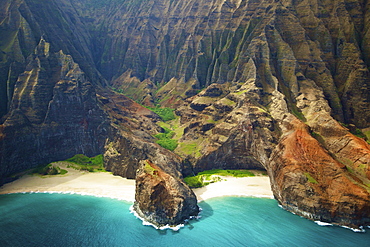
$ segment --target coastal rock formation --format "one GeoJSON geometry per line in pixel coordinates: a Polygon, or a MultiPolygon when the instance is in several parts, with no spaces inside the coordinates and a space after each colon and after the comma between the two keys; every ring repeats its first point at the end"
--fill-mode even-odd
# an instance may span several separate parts
{"type": "Polygon", "coordinates": [[[187,220],[198,215],[199,211],[196,197],[192,190],[181,180],[170,175],[154,164],[150,160],[140,161],[140,167],[137,172],[136,181],[136,187],[135,202],[133,207],[136,213],[144,220],[153,224],[157,227],[170,226],[175,226],[183,223],[187,220]]]}
{"type": "Polygon", "coordinates": [[[160,146],[149,141],[146,141],[134,135],[117,130],[118,133],[108,141],[105,147],[104,160],[106,169],[113,172],[114,175],[119,175],[128,178],[135,179],[137,172],[136,172],[139,167],[139,162],[144,159],[149,159],[154,162],[158,163],[161,168],[167,173],[177,178],[182,177],[183,161],[179,156],[160,146]]]}
{"type": "Polygon", "coordinates": [[[284,208],[297,214],[316,221],[328,222],[340,225],[345,225],[354,228],[361,226],[368,225],[370,221],[369,214],[369,207],[370,197],[369,188],[364,181],[359,178],[353,170],[339,162],[326,151],[318,142],[315,138],[310,135],[308,127],[299,120],[291,118],[290,124],[291,132],[283,137],[272,155],[269,170],[273,192],[276,198],[284,208]]]}
{"type": "Polygon", "coordinates": [[[81,153],[89,155],[104,153],[106,168],[118,175],[134,178],[140,161],[148,159],[176,179],[207,169],[224,168],[233,169],[250,168],[267,170],[275,197],[283,207],[305,217],[353,227],[370,225],[369,195],[370,185],[370,41],[369,2],[362,0],[225,0],[150,0],[146,1],[70,0],[3,0],[0,4],[0,177],[7,177],[13,173],[34,167],[38,163],[48,162],[81,153]],[[162,124],[159,116],[139,104],[174,108],[177,116],[175,120],[162,124]],[[156,144],[156,135],[165,132],[165,127],[174,132],[171,138],[179,143],[173,153],[156,144]]]}
{"type": "Polygon", "coordinates": [[[1,147],[0,152],[0,177],[26,170],[43,163],[65,159],[77,153],[85,153],[92,156],[102,153],[108,129],[107,115],[99,108],[96,96],[95,89],[86,78],[84,73],[69,55],[65,55],[62,51],[53,54],[49,50],[49,43],[42,39],[32,55],[28,56],[28,63],[24,72],[20,74],[14,86],[14,90],[8,113],[5,117],[5,121],[1,124],[2,134],[0,138],[1,147]]]}

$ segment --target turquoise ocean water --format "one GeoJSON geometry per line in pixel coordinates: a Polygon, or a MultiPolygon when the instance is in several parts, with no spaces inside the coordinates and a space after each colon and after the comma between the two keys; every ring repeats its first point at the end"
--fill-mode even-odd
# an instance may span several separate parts
{"type": "Polygon", "coordinates": [[[130,204],[122,201],[107,198],[62,194],[22,194],[0,195],[0,246],[164,246],[306,246],[370,246],[370,229],[365,233],[356,233],[348,229],[331,226],[320,226],[310,221],[294,215],[279,208],[275,200],[269,199],[237,197],[226,197],[210,199],[199,204],[203,209],[201,219],[192,221],[187,225],[176,232],[169,230],[157,230],[149,226],[143,226],[141,221],[129,212],[130,204]]]}

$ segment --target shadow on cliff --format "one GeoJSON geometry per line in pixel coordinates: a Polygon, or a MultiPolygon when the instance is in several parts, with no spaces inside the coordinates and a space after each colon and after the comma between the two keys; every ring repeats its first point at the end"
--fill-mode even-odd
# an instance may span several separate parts
{"type": "Polygon", "coordinates": [[[199,203],[199,206],[202,210],[199,215],[201,217],[198,219],[193,219],[186,223],[185,226],[177,231],[174,231],[169,229],[163,230],[159,230],[157,231],[159,235],[166,235],[170,233],[170,234],[175,235],[180,233],[183,229],[187,229],[192,230],[196,227],[197,227],[197,223],[200,221],[202,221],[209,217],[211,217],[213,214],[213,209],[209,204],[204,201],[203,201],[199,203]]]}

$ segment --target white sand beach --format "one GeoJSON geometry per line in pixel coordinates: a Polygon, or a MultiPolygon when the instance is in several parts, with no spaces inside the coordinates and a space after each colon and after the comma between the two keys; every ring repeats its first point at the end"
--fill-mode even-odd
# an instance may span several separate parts
{"type": "Polygon", "coordinates": [[[38,192],[71,193],[86,195],[91,195],[101,197],[107,197],[133,202],[135,198],[135,180],[130,180],[119,176],[115,176],[107,172],[100,172],[92,173],[79,171],[72,168],[68,168],[62,164],[58,164],[59,167],[68,171],[68,173],[64,175],[44,176],[30,175],[26,175],[17,180],[6,184],[0,187],[0,194],[18,193],[27,192],[38,192]]]}
{"type": "Polygon", "coordinates": [[[256,176],[254,177],[244,177],[240,178],[230,177],[222,177],[227,180],[224,181],[213,183],[201,188],[192,189],[197,196],[198,201],[206,200],[214,197],[229,196],[241,196],[254,197],[273,198],[273,196],[270,185],[269,176],[256,176]]]}
{"type": "MultiPolygon", "coordinates": [[[[92,173],[79,171],[72,168],[67,168],[61,164],[57,165],[69,172],[64,175],[44,176],[26,175],[17,180],[0,187],[0,194],[36,192],[59,193],[73,193],[85,195],[91,195],[101,197],[109,197],[130,202],[134,202],[135,196],[135,180],[126,179],[119,176],[115,176],[110,173],[104,172],[92,173]]],[[[202,188],[193,189],[199,201],[206,200],[214,197],[227,196],[241,196],[262,197],[273,198],[268,176],[256,176],[254,177],[237,178],[231,177],[224,177],[225,181],[214,183],[202,188]]]]}

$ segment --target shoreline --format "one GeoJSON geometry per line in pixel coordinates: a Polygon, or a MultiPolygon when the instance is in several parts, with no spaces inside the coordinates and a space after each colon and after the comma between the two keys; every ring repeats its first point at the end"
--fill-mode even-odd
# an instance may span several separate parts
{"type": "Polygon", "coordinates": [[[0,187],[0,194],[31,193],[49,193],[72,194],[86,195],[98,197],[106,197],[114,199],[123,200],[129,202],[133,202],[135,198],[135,180],[130,180],[119,176],[115,176],[108,172],[93,172],[95,173],[81,171],[66,167],[63,163],[52,163],[69,172],[62,175],[49,175],[45,176],[33,175],[25,175],[15,181],[5,184],[0,187]]]}
{"type": "MultiPolygon", "coordinates": [[[[92,173],[79,171],[72,168],[58,166],[69,171],[64,175],[43,176],[33,175],[25,175],[14,181],[0,186],[0,195],[14,194],[40,193],[74,194],[84,196],[104,197],[124,201],[132,204],[135,200],[135,180],[123,178],[119,176],[115,176],[108,172],[98,172],[92,173]]],[[[197,197],[198,203],[212,198],[229,197],[249,197],[274,199],[270,184],[269,177],[264,175],[259,175],[252,177],[244,177],[240,178],[232,177],[223,177],[223,181],[212,183],[204,187],[192,189],[197,197]]],[[[326,222],[314,221],[318,226],[332,226],[336,224],[326,222]]],[[[345,226],[337,225],[342,227],[347,228],[355,232],[365,232],[364,228],[357,229],[345,226]]],[[[177,231],[181,226],[171,227],[167,226],[162,229],[169,228],[177,231]]]]}
{"type": "MultiPolygon", "coordinates": [[[[128,179],[113,175],[107,172],[98,172],[92,173],[79,171],[72,168],[63,167],[61,164],[56,164],[69,172],[64,175],[43,176],[33,175],[25,175],[15,181],[5,184],[0,187],[0,194],[31,193],[52,193],[71,194],[86,195],[98,197],[106,197],[126,201],[132,204],[135,200],[135,180],[128,179]]],[[[217,197],[232,196],[254,197],[265,198],[273,198],[268,176],[258,176],[252,177],[245,177],[241,178],[229,177],[222,177],[227,181],[222,181],[210,184],[204,187],[192,189],[197,196],[198,202],[217,197]]]]}
{"type": "Polygon", "coordinates": [[[255,176],[253,177],[243,177],[239,178],[235,177],[221,177],[226,180],[223,181],[212,183],[204,187],[198,188],[194,188],[193,190],[197,197],[198,202],[207,200],[212,198],[229,196],[240,197],[248,197],[265,198],[274,199],[273,194],[271,190],[269,178],[268,176],[255,176]]]}

